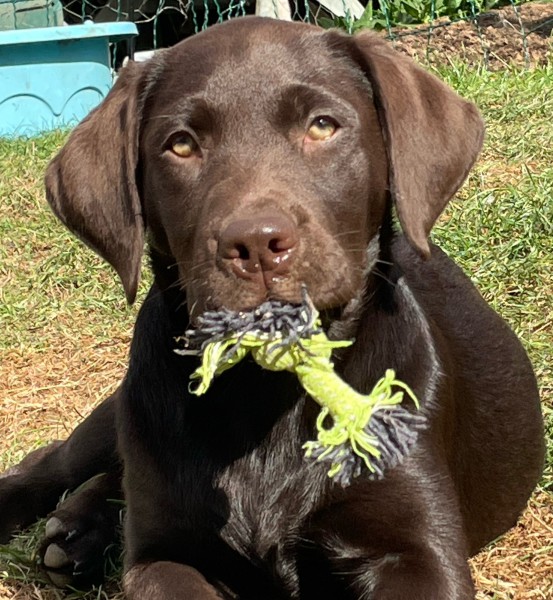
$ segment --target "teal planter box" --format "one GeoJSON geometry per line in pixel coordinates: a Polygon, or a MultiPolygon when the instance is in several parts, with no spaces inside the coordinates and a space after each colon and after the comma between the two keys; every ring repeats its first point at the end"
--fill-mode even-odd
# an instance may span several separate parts
{"type": "Polygon", "coordinates": [[[59,0],[0,0],[0,30],[8,30],[41,27],[59,26],[63,25],[63,13],[62,6],[59,0]]]}
{"type": "Polygon", "coordinates": [[[129,38],[137,34],[136,26],[131,23],[117,23],[91,24],[29,29],[0,32],[0,137],[29,136],[59,128],[71,127],[84,118],[107,94],[113,83],[108,43],[129,38]]]}

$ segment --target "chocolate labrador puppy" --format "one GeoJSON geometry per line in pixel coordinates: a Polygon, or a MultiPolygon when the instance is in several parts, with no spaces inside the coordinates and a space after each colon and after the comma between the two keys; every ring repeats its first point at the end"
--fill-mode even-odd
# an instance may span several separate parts
{"type": "Polygon", "coordinates": [[[116,518],[107,498],[117,497],[122,463],[125,501],[125,590],[129,599],[470,600],[475,594],[466,558],[514,525],[541,473],[544,449],[539,401],[532,369],[520,342],[454,263],[427,239],[434,222],[466,177],[481,148],[484,127],[475,107],[372,34],[349,35],[304,24],[245,18],[218,25],[160,53],[148,63],[125,67],[109,96],[74,132],[51,164],[46,175],[48,199],[61,221],[117,269],[130,303],[135,298],[145,238],[156,280],[137,318],[126,377],[116,394],[99,407],[68,439],[31,456],[3,478],[0,489],[2,535],[54,509],[60,493],[102,472],[50,515],[42,558],[52,577],[93,575],[114,532],[116,518]],[[315,436],[316,404],[301,390],[293,374],[268,372],[247,360],[220,376],[203,398],[191,396],[187,387],[198,358],[175,354],[176,340],[205,309],[251,309],[267,299],[298,303],[304,286],[322,316],[329,337],[356,341],[333,356],[338,371],[354,388],[367,393],[389,367],[416,392],[428,424],[408,458],[377,481],[363,473],[344,489],[327,476],[328,464],[304,460],[302,444],[315,436]],[[395,213],[404,234],[395,233],[395,213]]]}

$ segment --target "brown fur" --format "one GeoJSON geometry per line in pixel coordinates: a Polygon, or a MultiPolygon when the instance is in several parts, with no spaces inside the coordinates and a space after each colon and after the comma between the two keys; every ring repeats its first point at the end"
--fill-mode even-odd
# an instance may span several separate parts
{"type": "Polygon", "coordinates": [[[106,101],[78,128],[49,167],[46,180],[49,200],[61,220],[116,268],[130,301],[135,296],[144,236],[148,239],[155,282],[137,320],[127,376],[118,391],[61,445],[0,482],[3,534],[52,506],[51,497],[96,472],[109,471],[69,506],[53,513],[43,552],[49,572],[92,579],[98,574],[98,556],[111,537],[113,518],[93,520],[106,512],[105,497],[118,493],[116,442],[124,469],[126,570],[125,589],[131,599],[244,599],[468,600],[475,597],[466,558],[514,524],[540,474],[543,460],[542,424],[534,374],[519,341],[449,258],[427,240],[433,223],[464,180],[482,145],[483,125],[475,107],[379,39],[365,32],[352,37],[303,25],[247,17],[214,27],[162,53],[150,62],[125,69],[106,101]],[[354,337],[354,346],[335,355],[338,371],[356,389],[367,393],[388,367],[415,390],[430,424],[406,461],[377,482],[361,476],[346,490],[331,483],[324,465],[304,461],[302,444],[313,437],[317,406],[301,392],[293,375],[266,372],[248,361],[223,374],[201,400],[189,395],[186,388],[197,359],[174,354],[175,340],[198,314],[209,308],[249,309],[268,298],[296,302],[305,284],[332,337],[354,337]],[[314,141],[307,133],[320,116],[336,126],[328,140],[314,141]],[[191,156],[179,157],[171,147],[185,135],[193,137],[191,156]],[[24,485],[33,489],[33,508],[13,502],[24,485]],[[391,216],[394,202],[404,236],[395,235],[391,216]],[[67,556],[66,565],[48,564],[48,547],[52,556],[67,556]]]}

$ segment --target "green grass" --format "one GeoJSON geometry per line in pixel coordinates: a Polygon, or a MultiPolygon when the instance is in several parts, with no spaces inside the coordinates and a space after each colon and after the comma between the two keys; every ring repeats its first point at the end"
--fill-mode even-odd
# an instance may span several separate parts
{"type": "MultiPolygon", "coordinates": [[[[529,71],[491,73],[454,65],[440,71],[441,77],[480,106],[487,123],[487,138],[483,155],[457,199],[451,203],[432,236],[467,271],[490,303],[509,322],[522,339],[530,355],[539,379],[549,440],[547,466],[540,486],[553,495],[553,373],[550,361],[553,354],[553,167],[552,163],[553,65],[529,71]]],[[[0,141],[0,365],[10,352],[24,355],[32,349],[31,360],[43,359],[56,350],[51,342],[84,352],[85,360],[92,360],[98,349],[119,344],[124,354],[137,309],[126,305],[120,284],[111,269],[64,230],[48,210],[43,197],[42,178],[47,161],[63,143],[64,134],[56,133],[34,140],[0,141]]],[[[0,550],[0,577],[30,582],[40,576],[25,557],[36,544],[36,529],[17,541],[16,547],[0,550]]],[[[0,447],[0,469],[20,459],[24,451],[50,437],[38,422],[29,430],[0,447]]],[[[0,417],[5,402],[14,391],[0,379],[0,417]]],[[[107,598],[103,590],[96,590],[85,598],[107,598]]],[[[148,287],[147,274],[137,304],[148,287]]],[[[73,591],[71,598],[86,597],[73,591]]],[[[21,382],[28,365],[21,370],[21,382]]]]}
{"type": "Polygon", "coordinates": [[[445,214],[446,223],[435,228],[434,238],[468,273],[491,305],[506,319],[522,339],[530,355],[538,377],[542,394],[548,441],[548,457],[542,485],[553,492],[553,370],[551,360],[553,353],[553,163],[551,159],[553,144],[553,126],[550,116],[553,112],[553,64],[530,71],[515,70],[495,73],[474,70],[461,66],[442,70],[439,75],[466,97],[475,101],[482,111],[487,124],[487,138],[481,159],[455,202],[451,203],[445,214]]]}
{"type": "Polygon", "coordinates": [[[41,519],[32,527],[20,535],[9,545],[0,547],[0,578],[5,578],[13,582],[20,582],[24,584],[32,582],[41,588],[47,589],[47,600],[107,600],[112,600],[119,592],[119,583],[122,573],[120,560],[115,561],[109,552],[106,561],[106,579],[104,583],[86,590],[81,590],[74,588],[69,588],[62,591],[52,587],[46,575],[39,567],[37,551],[38,544],[44,533],[46,519],[41,519]]]}
{"type": "MultiPolygon", "coordinates": [[[[93,253],[85,250],[81,244],[63,228],[46,206],[42,183],[43,174],[48,160],[63,143],[66,136],[60,132],[35,139],[10,141],[0,139],[0,240],[0,280],[3,284],[0,288],[0,349],[23,347],[30,344],[37,348],[41,348],[41,338],[38,332],[61,314],[84,319],[82,324],[97,341],[111,339],[114,321],[118,331],[122,326],[131,327],[136,312],[127,306],[111,270],[93,253]],[[98,318],[93,318],[94,326],[87,317],[93,311],[98,318]]],[[[59,320],[56,324],[62,334],[64,322],[59,320]]]]}

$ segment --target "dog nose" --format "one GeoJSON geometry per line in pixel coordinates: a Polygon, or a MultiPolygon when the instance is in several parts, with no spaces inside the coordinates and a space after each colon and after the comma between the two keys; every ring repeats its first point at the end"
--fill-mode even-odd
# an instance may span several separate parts
{"type": "Polygon", "coordinates": [[[220,235],[218,249],[219,255],[232,269],[237,276],[244,279],[255,279],[262,276],[267,287],[289,272],[294,252],[298,242],[298,235],[296,227],[292,220],[283,214],[275,213],[268,214],[258,214],[248,218],[243,218],[230,222],[220,235]]]}

